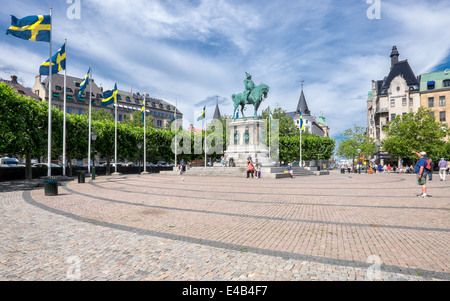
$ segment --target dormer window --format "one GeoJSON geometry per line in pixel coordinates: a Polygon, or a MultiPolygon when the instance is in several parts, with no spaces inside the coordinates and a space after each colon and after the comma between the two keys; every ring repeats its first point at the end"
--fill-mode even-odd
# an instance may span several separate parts
{"type": "Polygon", "coordinates": [[[435,89],[435,83],[434,81],[431,81],[427,82],[427,88],[428,90],[432,90],[435,89]]]}
{"type": "Polygon", "coordinates": [[[447,79],[443,81],[443,87],[450,87],[450,79],[447,79]]]}

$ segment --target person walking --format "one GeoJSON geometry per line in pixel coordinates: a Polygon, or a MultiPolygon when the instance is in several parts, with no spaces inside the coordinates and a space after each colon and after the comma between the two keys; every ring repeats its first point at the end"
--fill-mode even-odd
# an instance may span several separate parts
{"type": "Polygon", "coordinates": [[[425,168],[427,164],[426,152],[422,152],[418,153],[414,151],[411,152],[416,155],[420,158],[419,159],[414,168],[415,174],[416,172],[417,184],[422,187],[421,188],[422,190],[422,194],[416,196],[421,198],[432,197],[429,195],[427,195],[427,191],[426,180],[427,177],[425,168]]]}
{"type": "Polygon", "coordinates": [[[446,172],[448,165],[447,160],[446,162],[444,158],[441,158],[438,164],[439,170],[440,179],[441,181],[445,181],[446,179],[446,172]]]}

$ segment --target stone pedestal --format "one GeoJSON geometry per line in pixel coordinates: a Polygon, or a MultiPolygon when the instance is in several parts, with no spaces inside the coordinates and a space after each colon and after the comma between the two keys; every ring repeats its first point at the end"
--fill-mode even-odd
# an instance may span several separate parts
{"type": "Polygon", "coordinates": [[[255,118],[252,117],[248,118],[242,118],[234,120],[228,124],[229,136],[228,134],[227,149],[224,154],[229,158],[233,158],[234,162],[237,166],[246,166],[246,160],[249,155],[251,156],[254,163],[257,163],[264,167],[269,167],[278,166],[278,163],[270,158],[269,149],[266,143],[267,132],[266,127],[266,122],[260,118],[255,118]]]}

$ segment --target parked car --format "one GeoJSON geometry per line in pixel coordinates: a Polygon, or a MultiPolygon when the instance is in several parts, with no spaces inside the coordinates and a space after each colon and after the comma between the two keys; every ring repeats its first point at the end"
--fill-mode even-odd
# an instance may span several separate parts
{"type": "Polygon", "coordinates": [[[3,157],[4,158],[0,158],[0,167],[25,167],[25,165],[21,164],[20,163],[18,159],[13,158],[3,157]]]}
{"type": "MultiPolygon", "coordinates": [[[[43,168],[48,168],[48,164],[46,163],[35,163],[37,164],[33,164],[32,167],[43,168]]],[[[49,165],[53,168],[54,167],[61,167],[61,166],[51,163],[51,165],[49,165]]]]}

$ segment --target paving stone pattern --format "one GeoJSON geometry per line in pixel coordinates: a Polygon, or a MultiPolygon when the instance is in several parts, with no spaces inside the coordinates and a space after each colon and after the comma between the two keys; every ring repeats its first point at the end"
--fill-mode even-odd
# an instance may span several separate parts
{"type": "Polygon", "coordinates": [[[259,179],[207,177],[149,174],[98,177],[81,184],[76,181],[63,182],[57,196],[45,196],[43,187],[35,187],[32,182],[17,184],[3,183],[0,188],[0,280],[85,280],[90,281],[113,280],[192,280],[213,281],[217,280],[278,281],[323,280],[450,280],[450,182],[429,181],[430,198],[422,199],[415,197],[421,192],[415,181],[414,175],[391,175],[343,174],[333,172],[327,176],[315,176],[280,179],[259,179]]]}

